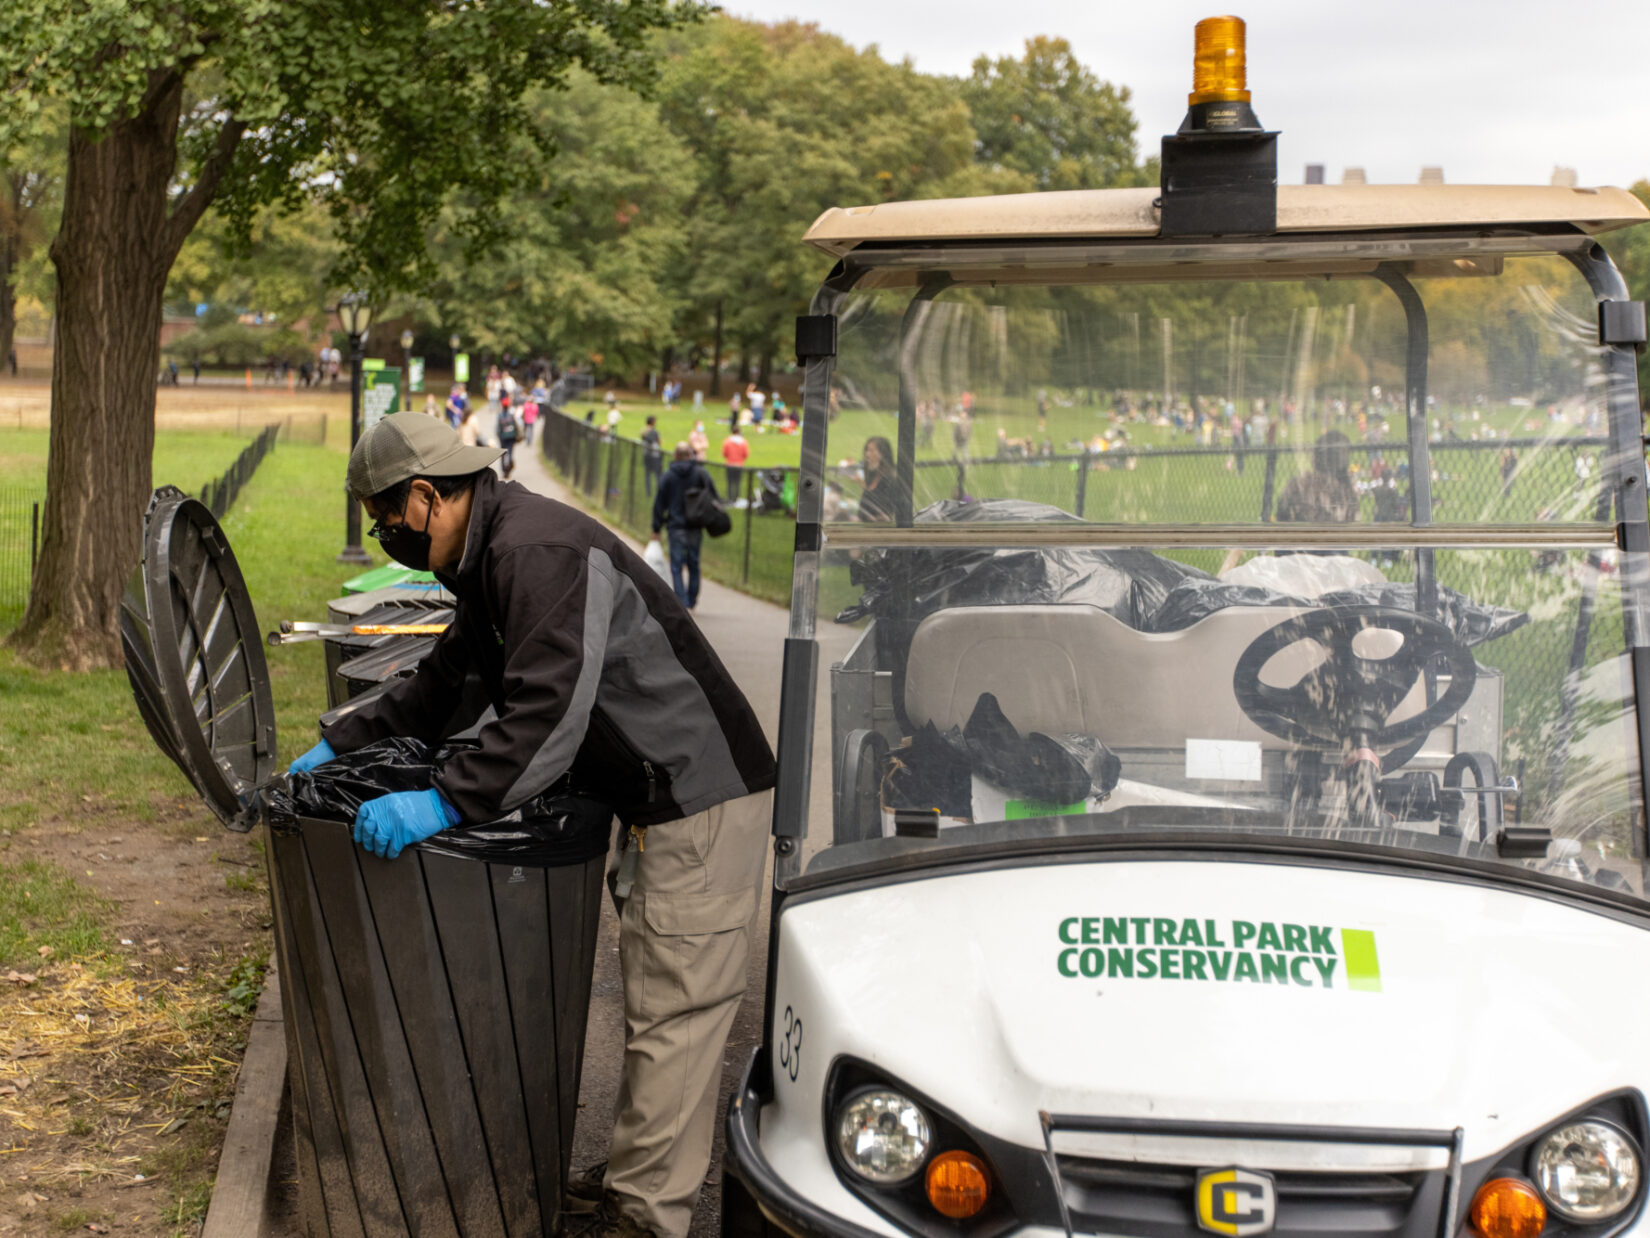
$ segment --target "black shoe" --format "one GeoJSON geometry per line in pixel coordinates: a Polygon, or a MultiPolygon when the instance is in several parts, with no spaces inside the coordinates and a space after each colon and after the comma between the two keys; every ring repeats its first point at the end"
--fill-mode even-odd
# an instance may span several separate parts
{"type": "Polygon", "coordinates": [[[605,1192],[600,1200],[587,1212],[576,1212],[570,1209],[563,1215],[559,1238],[658,1238],[653,1231],[623,1211],[619,1205],[619,1198],[614,1192],[605,1192]]]}
{"type": "Polygon", "coordinates": [[[570,1212],[594,1212],[603,1201],[605,1191],[604,1182],[608,1162],[604,1160],[574,1173],[564,1187],[570,1212]]]}

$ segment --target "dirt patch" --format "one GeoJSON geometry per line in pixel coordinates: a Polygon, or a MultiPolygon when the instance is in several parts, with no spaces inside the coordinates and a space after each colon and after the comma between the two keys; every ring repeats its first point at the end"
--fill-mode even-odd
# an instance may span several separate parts
{"type": "Polygon", "coordinates": [[[107,1233],[154,1235],[197,1234],[208,1201],[251,1013],[272,939],[260,836],[226,834],[196,801],[156,801],[154,822],[122,821],[88,801],[83,819],[47,821],[2,841],[6,859],[48,861],[109,902],[107,949],[79,958],[44,956],[0,973],[0,1234],[107,1233]]]}

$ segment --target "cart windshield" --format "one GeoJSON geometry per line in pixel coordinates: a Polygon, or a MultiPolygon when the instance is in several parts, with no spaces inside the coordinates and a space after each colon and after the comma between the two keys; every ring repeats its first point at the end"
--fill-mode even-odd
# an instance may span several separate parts
{"type": "Polygon", "coordinates": [[[1624,473],[1610,423],[1637,410],[1631,380],[1598,344],[1596,300],[1579,262],[1547,242],[1494,252],[1466,243],[1398,260],[1375,244],[1302,259],[1281,243],[1220,261],[1185,247],[1174,264],[1125,248],[927,258],[919,251],[871,255],[840,281],[824,455],[812,464],[823,486],[824,551],[799,558],[798,607],[823,648],[804,873],[1016,838],[1199,831],[1337,840],[1355,860],[1396,848],[1643,895],[1644,826],[1630,646],[1641,588],[1616,547],[1617,485],[1624,473]]]}

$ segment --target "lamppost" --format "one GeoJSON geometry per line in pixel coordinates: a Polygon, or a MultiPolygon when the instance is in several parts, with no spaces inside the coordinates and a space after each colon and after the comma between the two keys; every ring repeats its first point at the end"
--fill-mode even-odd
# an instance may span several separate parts
{"type": "MultiPolygon", "coordinates": [[[[361,433],[362,363],[364,356],[364,338],[372,319],[372,308],[360,293],[350,293],[341,297],[336,309],[340,324],[348,337],[351,367],[350,441],[352,454],[361,433]]],[[[368,564],[372,561],[361,545],[360,505],[353,497],[346,495],[346,545],[337,557],[339,563],[368,564]]]]}
{"type": "MultiPolygon", "coordinates": [[[[460,336],[457,332],[450,334],[448,341],[451,353],[454,359],[454,382],[458,383],[457,364],[457,355],[462,341],[460,336]]],[[[467,387],[467,380],[464,385],[467,387]]]]}
{"type": "Polygon", "coordinates": [[[403,330],[400,335],[400,342],[403,352],[403,387],[405,393],[403,403],[404,411],[412,411],[410,380],[410,349],[414,342],[414,332],[409,328],[403,330]]]}

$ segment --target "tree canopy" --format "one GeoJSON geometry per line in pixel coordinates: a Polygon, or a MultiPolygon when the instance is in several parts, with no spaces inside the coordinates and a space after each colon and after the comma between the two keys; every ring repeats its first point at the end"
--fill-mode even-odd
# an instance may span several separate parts
{"type": "Polygon", "coordinates": [[[654,72],[651,33],[695,20],[706,10],[694,0],[347,0],[11,0],[0,8],[0,153],[39,137],[48,118],[62,115],[68,128],[62,218],[50,250],[57,281],[51,441],[41,555],[17,642],[43,657],[78,667],[119,662],[119,595],[137,552],[138,517],[148,497],[161,302],[174,261],[209,205],[217,205],[231,242],[245,246],[269,207],[291,214],[314,202],[324,210],[337,243],[329,283],[358,286],[373,296],[427,286],[437,274],[430,247],[438,224],[473,257],[501,236],[501,203],[518,184],[521,144],[547,155],[554,140],[528,103],[529,92],[561,88],[575,68],[617,88],[644,87],[654,72]]]}

